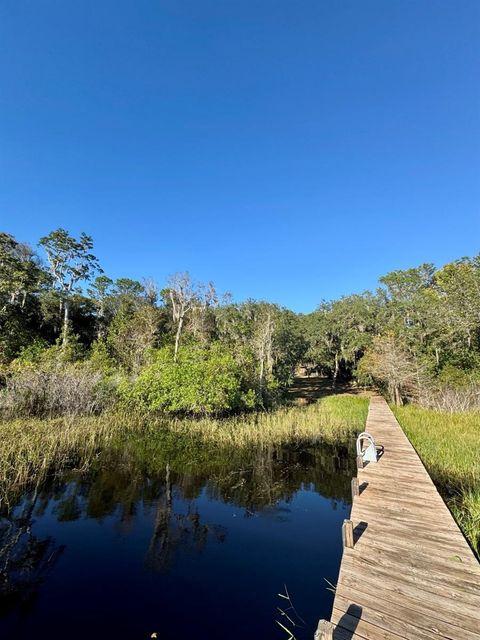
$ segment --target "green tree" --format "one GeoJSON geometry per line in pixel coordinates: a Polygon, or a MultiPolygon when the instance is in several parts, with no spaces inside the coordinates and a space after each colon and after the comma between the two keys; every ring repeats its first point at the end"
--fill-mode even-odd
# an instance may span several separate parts
{"type": "Polygon", "coordinates": [[[141,410],[164,411],[169,413],[216,414],[234,410],[252,403],[253,396],[243,384],[242,373],[231,354],[222,344],[217,342],[206,348],[196,345],[182,346],[179,350],[177,360],[173,360],[171,347],[164,347],[155,353],[152,364],[143,369],[134,382],[123,382],[119,391],[129,405],[141,410]]]}
{"type": "Polygon", "coordinates": [[[131,373],[138,373],[148,360],[149,351],[157,345],[160,321],[159,310],[146,304],[129,313],[124,309],[116,314],[110,325],[107,338],[107,344],[115,360],[121,368],[131,373]]]}
{"type": "Polygon", "coordinates": [[[0,232],[0,297],[3,311],[8,304],[24,309],[28,295],[37,292],[43,275],[41,268],[35,258],[35,254],[28,245],[20,243],[10,234],[0,232]]]}
{"type": "Polygon", "coordinates": [[[97,313],[97,340],[101,340],[104,336],[109,314],[109,302],[111,298],[113,282],[110,278],[104,275],[99,275],[95,279],[87,290],[87,292],[95,305],[97,313]]]}
{"type": "Polygon", "coordinates": [[[308,346],[308,343],[303,333],[301,321],[298,315],[286,309],[281,309],[278,315],[273,336],[273,375],[282,387],[286,387],[292,383],[297,365],[304,361],[308,346]]]}
{"type": "Polygon", "coordinates": [[[40,265],[33,251],[26,245],[18,242],[12,235],[5,233],[0,233],[0,360],[7,361],[12,358],[35,337],[35,333],[40,324],[40,309],[38,295],[47,280],[46,274],[40,265]]]}
{"type": "Polygon", "coordinates": [[[473,258],[465,258],[446,265],[435,274],[435,289],[442,303],[442,333],[451,349],[457,352],[463,365],[470,359],[475,351],[478,352],[480,345],[480,255],[473,258]]]}
{"type": "Polygon", "coordinates": [[[62,342],[64,346],[68,340],[69,316],[71,298],[75,292],[78,284],[90,280],[96,272],[101,272],[98,260],[90,251],[93,247],[93,239],[82,232],[78,241],[65,230],[60,228],[41,238],[39,244],[45,251],[47,255],[51,274],[59,294],[63,310],[63,321],[62,342]]]}
{"type": "Polygon", "coordinates": [[[306,317],[303,321],[309,346],[306,357],[315,367],[329,374],[334,385],[339,377],[347,379],[351,377],[357,363],[370,343],[373,337],[378,331],[378,318],[381,306],[381,302],[379,298],[369,292],[363,294],[347,296],[332,302],[322,302],[316,312],[306,317]]]}

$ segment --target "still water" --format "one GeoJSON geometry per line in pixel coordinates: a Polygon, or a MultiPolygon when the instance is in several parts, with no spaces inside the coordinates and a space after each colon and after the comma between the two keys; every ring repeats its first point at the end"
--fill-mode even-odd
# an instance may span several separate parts
{"type": "Polygon", "coordinates": [[[293,630],[297,639],[312,638],[319,618],[330,616],[333,596],[328,583],[336,583],[341,555],[341,523],[349,512],[349,486],[352,470],[346,447],[330,447],[319,442],[252,448],[245,452],[185,451],[173,456],[174,445],[154,448],[136,443],[130,452],[113,451],[100,457],[86,475],[70,472],[21,497],[14,505],[0,513],[0,639],[46,638],[50,639],[111,638],[168,640],[260,638],[264,640],[288,638],[276,620],[293,630]],[[292,602],[278,596],[287,589],[292,602]],[[278,608],[287,612],[295,627],[278,608]]]}

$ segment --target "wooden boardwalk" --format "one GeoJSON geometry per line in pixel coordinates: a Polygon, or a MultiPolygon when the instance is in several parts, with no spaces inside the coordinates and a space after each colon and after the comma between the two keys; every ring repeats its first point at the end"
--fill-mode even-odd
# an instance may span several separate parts
{"type": "MultiPolygon", "coordinates": [[[[330,622],[321,621],[315,637],[319,640],[397,640],[401,639],[416,640],[439,639],[462,640],[480,640],[480,566],[416,453],[383,398],[376,396],[371,399],[366,429],[386,449],[377,463],[370,463],[358,471],[360,494],[354,497],[351,515],[353,526],[353,548],[344,548],[332,614],[330,622]]],[[[348,522],[344,527],[349,544],[348,522]]]]}

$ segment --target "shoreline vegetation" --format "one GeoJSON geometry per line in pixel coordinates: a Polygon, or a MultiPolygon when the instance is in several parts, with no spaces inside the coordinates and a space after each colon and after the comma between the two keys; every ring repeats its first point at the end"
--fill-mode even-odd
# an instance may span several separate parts
{"type": "Polygon", "coordinates": [[[77,239],[62,227],[39,239],[37,250],[0,231],[0,409],[2,448],[0,452],[0,485],[1,497],[65,468],[86,468],[98,451],[114,445],[132,433],[152,435],[159,430],[174,434],[180,440],[220,447],[261,446],[296,438],[344,439],[360,425],[366,399],[328,396],[348,384],[379,389],[395,407],[398,417],[473,547],[479,551],[480,496],[478,462],[479,439],[477,421],[480,409],[480,256],[465,257],[438,268],[429,263],[381,276],[378,289],[321,302],[315,311],[303,315],[262,299],[234,302],[230,294],[218,292],[212,282],[197,283],[188,273],[172,274],[161,289],[152,279],[111,278],[103,272],[90,236],[82,232],[77,239]],[[307,406],[287,408],[295,399],[307,406]]]}
{"type": "Polygon", "coordinates": [[[97,456],[110,448],[121,449],[131,436],[140,436],[147,447],[150,440],[161,434],[171,434],[179,447],[191,446],[193,457],[195,449],[203,445],[215,450],[232,450],[255,446],[260,447],[295,442],[324,442],[328,444],[346,444],[364,427],[368,408],[368,397],[340,394],[326,397],[306,406],[286,406],[270,412],[244,414],[228,418],[174,418],[151,414],[105,413],[99,416],[41,419],[17,419],[0,422],[0,502],[8,503],[9,497],[43,482],[49,477],[70,469],[86,472],[97,456]]]}
{"type": "Polygon", "coordinates": [[[422,460],[429,474],[477,556],[480,556],[480,412],[474,411],[453,413],[430,410],[413,405],[400,407],[391,406],[397,419],[422,460]]]}

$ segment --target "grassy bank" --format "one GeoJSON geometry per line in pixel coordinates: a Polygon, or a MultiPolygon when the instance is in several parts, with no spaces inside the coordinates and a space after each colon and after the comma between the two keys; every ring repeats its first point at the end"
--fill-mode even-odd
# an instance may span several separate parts
{"type": "Polygon", "coordinates": [[[248,414],[227,419],[168,419],[161,416],[121,414],[106,414],[96,417],[42,420],[17,420],[0,423],[0,500],[6,501],[11,494],[29,485],[41,482],[48,474],[55,473],[67,468],[86,469],[98,453],[112,445],[121,446],[122,438],[127,438],[133,433],[145,435],[163,429],[175,434],[184,441],[209,443],[216,446],[240,448],[254,444],[263,445],[299,440],[320,439],[331,443],[345,441],[350,435],[364,428],[369,399],[346,395],[339,395],[325,398],[316,403],[303,407],[282,408],[270,413],[248,414]]]}
{"type": "Polygon", "coordinates": [[[480,554],[480,414],[476,412],[448,413],[429,410],[410,405],[403,407],[392,407],[397,418],[422,459],[436,485],[444,498],[465,535],[476,552],[480,554]]]}

